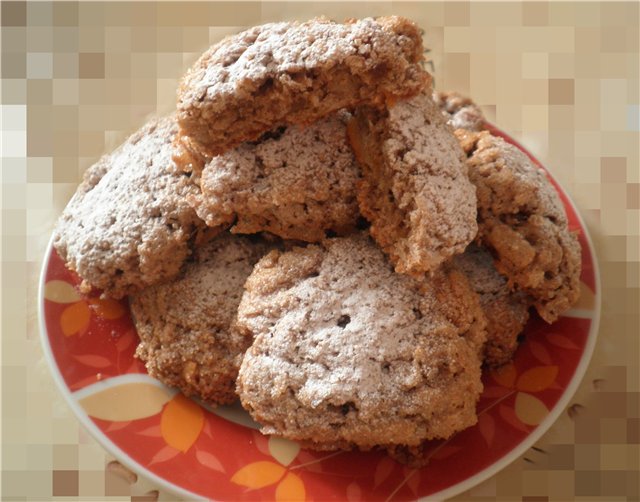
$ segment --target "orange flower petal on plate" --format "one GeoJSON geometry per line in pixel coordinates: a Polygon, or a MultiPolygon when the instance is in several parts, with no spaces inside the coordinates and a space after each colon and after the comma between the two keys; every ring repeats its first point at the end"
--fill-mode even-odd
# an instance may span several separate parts
{"type": "Polygon", "coordinates": [[[537,425],[548,415],[549,411],[545,404],[536,397],[526,393],[520,392],[516,395],[515,406],[515,413],[519,420],[528,425],[534,426],[537,425]]]}
{"type": "Polygon", "coordinates": [[[115,345],[118,351],[121,352],[127,349],[136,339],[136,335],[133,330],[128,330],[126,333],[119,337],[115,345]]]}
{"type": "Polygon", "coordinates": [[[81,335],[88,328],[90,320],[90,311],[86,302],[81,301],[67,307],[62,313],[60,319],[60,324],[64,335],[69,336],[80,333],[81,335]]]}
{"type": "Polygon", "coordinates": [[[247,465],[238,470],[231,478],[231,482],[251,489],[257,489],[272,485],[276,483],[282,478],[286,471],[286,469],[280,465],[269,461],[258,461],[247,465]]]}
{"type": "Polygon", "coordinates": [[[177,394],[174,398],[166,404],[161,416],[161,433],[167,444],[178,450],[185,452],[191,447],[198,437],[204,425],[204,414],[202,409],[198,404],[187,398],[182,394],[177,394]]]}
{"type": "Polygon", "coordinates": [[[286,501],[304,501],[306,496],[305,486],[301,479],[296,474],[289,472],[283,480],[278,485],[276,489],[275,498],[277,502],[286,501]]]}
{"type": "Polygon", "coordinates": [[[257,431],[253,431],[252,436],[253,442],[258,450],[263,454],[268,456],[271,455],[269,448],[269,438],[261,433],[257,431]]]}
{"type": "Polygon", "coordinates": [[[353,482],[348,485],[346,490],[347,500],[350,502],[359,502],[362,498],[362,491],[360,487],[356,482],[353,482]]]}
{"type": "Polygon", "coordinates": [[[439,460],[447,458],[456,454],[464,449],[459,446],[443,443],[433,451],[433,453],[428,457],[439,460]]]}
{"type": "Polygon", "coordinates": [[[111,320],[121,318],[125,313],[125,309],[121,303],[115,300],[107,299],[94,298],[89,301],[92,307],[98,316],[104,319],[111,320]]]}
{"type": "Polygon", "coordinates": [[[519,417],[516,413],[515,409],[510,406],[505,405],[501,404],[499,407],[499,413],[503,420],[516,429],[526,433],[530,433],[530,429],[527,426],[519,417]]]}
{"type": "Polygon", "coordinates": [[[481,395],[482,398],[487,399],[492,399],[499,398],[503,397],[513,391],[506,388],[502,386],[485,386],[485,387],[481,395]]]}
{"type": "Polygon", "coordinates": [[[547,339],[551,344],[561,348],[573,350],[578,350],[579,346],[569,338],[563,335],[555,333],[547,333],[547,339]]]}
{"type": "Polygon", "coordinates": [[[388,456],[384,456],[378,463],[375,470],[374,479],[374,487],[377,487],[385,481],[391,474],[394,468],[397,464],[388,456]]]}
{"type": "Polygon", "coordinates": [[[533,340],[528,340],[528,346],[529,350],[536,359],[543,364],[547,365],[551,365],[552,361],[551,355],[545,346],[533,340]]]}
{"type": "Polygon", "coordinates": [[[77,355],[72,357],[82,364],[89,367],[98,368],[106,368],[111,365],[111,361],[106,357],[93,354],[88,354],[84,355],[77,355]]]}
{"type": "Polygon", "coordinates": [[[225,472],[225,468],[217,457],[210,453],[199,449],[196,453],[196,457],[199,463],[208,468],[217,471],[224,473],[225,472]]]}
{"type": "Polygon", "coordinates": [[[584,282],[580,282],[580,295],[577,302],[573,307],[573,309],[588,310],[593,310],[595,307],[595,294],[584,282]]]}
{"type": "Polygon", "coordinates": [[[487,445],[487,447],[491,447],[495,434],[496,427],[494,418],[490,414],[484,413],[478,416],[478,429],[481,435],[485,441],[487,445]]]}
{"type": "Polygon", "coordinates": [[[159,424],[158,424],[147,428],[139,432],[136,433],[143,436],[161,438],[161,429],[159,424]]]}
{"type": "Polygon", "coordinates": [[[165,462],[177,456],[180,452],[176,449],[172,447],[167,445],[157,452],[152,458],[148,464],[151,465],[158,463],[165,462]]]}
{"type": "Polygon", "coordinates": [[[539,392],[548,388],[554,383],[558,373],[558,366],[541,366],[532,368],[524,372],[518,379],[516,387],[519,391],[532,392],[539,392]]]}
{"type": "Polygon", "coordinates": [[[511,362],[492,371],[491,375],[494,380],[501,385],[509,388],[513,387],[517,376],[517,371],[515,367],[512,362],[511,362]]]}
{"type": "Polygon", "coordinates": [[[415,470],[407,476],[407,485],[410,489],[414,495],[417,495],[419,486],[421,479],[420,474],[420,470],[415,470]]]}

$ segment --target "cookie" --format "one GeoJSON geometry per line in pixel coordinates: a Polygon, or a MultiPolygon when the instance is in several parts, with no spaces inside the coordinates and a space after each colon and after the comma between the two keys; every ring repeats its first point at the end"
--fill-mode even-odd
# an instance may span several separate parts
{"type": "Polygon", "coordinates": [[[348,128],[350,141],[363,171],[363,178],[358,187],[358,201],[361,212],[371,223],[370,232],[394,264],[397,272],[418,275],[432,271],[453,255],[462,252],[477,233],[475,188],[468,179],[464,153],[430,94],[424,93],[384,110],[360,107],[348,128]]]}
{"type": "Polygon", "coordinates": [[[174,115],[165,118],[152,120],[129,138],[114,152],[103,157],[86,172],[84,179],[58,221],[54,236],[54,246],[68,267],[83,279],[83,289],[87,290],[92,286],[103,290],[105,296],[119,298],[143,288],[175,277],[191,251],[194,241],[205,232],[206,227],[186,201],[188,196],[197,194],[198,190],[189,176],[180,171],[172,159],[172,144],[178,129],[174,115]]]}
{"type": "Polygon", "coordinates": [[[511,360],[518,346],[518,337],[522,332],[529,317],[528,310],[532,300],[521,291],[512,291],[508,284],[508,280],[497,271],[490,253],[475,244],[471,244],[464,253],[455,257],[454,262],[457,268],[465,274],[472,289],[479,295],[482,308],[487,320],[487,338],[484,348],[483,360],[487,366],[496,367],[504,364],[511,360]]]}
{"type": "Polygon", "coordinates": [[[342,108],[351,108],[364,103],[383,105],[386,101],[414,95],[430,83],[430,76],[422,69],[423,53],[420,31],[415,24],[401,17],[391,16],[348,21],[343,25],[323,18],[304,22],[285,22],[265,24],[226,38],[206,51],[184,76],[178,92],[178,112],[183,140],[189,149],[210,157],[222,153],[243,142],[256,140],[264,133],[284,125],[309,124],[342,108]]]}
{"type": "Polygon", "coordinates": [[[241,358],[251,342],[251,338],[239,332],[233,327],[244,284],[254,265],[268,249],[267,244],[247,237],[224,233],[196,251],[185,267],[184,274],[173,281],[148,288],[130,298],[131,311],[140,339],[136,354],[145,363],[148,373],[168,385],[179,389],[188,396],[198,397],[211,404],[231,403],[236,400],[235,383],[241,358]]]}
{"type": "Polygon", "coordinates": [[[359,170],[346,137],[346,123],[350,115],[342,111],[307,127],[289,126],[267,136],[257,143],[245,143],[232,150],[214,158],[205,166],[200,179],[201,196],[192,199],[198,215],[212,226],[218,226],[235,217],[231,232],[247,234],[268,231],[283,238],[314,242],[321,240],[329,233],[341,235],[352,231],[356,226],[359,214],[356,198],[356,183],[359,177],[359,170]]]}
{"type": "Polygon", "coordinates": [[[469,177],[477,187],[478,209],[479,242],[491,252],[495,259],[496,269],[509,279],[510,284],[531,296],[535,307],[542,318],[549,323],[553,322],[577,301],[579,294],[579,280],[581,269],[581,249],[576,235],[569,230],[568,221],[558,194],[542,170],[535,166],[528,156],[516,147],[487,132],[474,133],[458,129],[457,134],[468,156],[469,177]]]}
{"type": "Polygon", "coordinates": [[[455,129],[465,129],[473,131],[480,131],[485,129],[486,120],[480,108],[469,98],[455,92],[450,92],[434,91],[433,97],[450,125],[455,129]]]}
{"type": "Polygon", "coordinates": [[[400,444],[415,445],[426,439],[446,437],[476,423],[475,405],[482,388],[480,377],[480,355],[485,337],[485,322],[477,296],[471,290],[463,274],[455,270],[442,268],[420,281],[395,272],[383,253],[368,237],[357,234],[346,238],[326,239],[323,243],[285,252],[272,251],[260,261],[247,281],[238,313],[238,328],[256,339],[243,358],[238,380],[238,391],[242,404],[262,426],[262,432],[303,442],[306,446],[322,450],[357,447],[362,449],[400,444]]]}

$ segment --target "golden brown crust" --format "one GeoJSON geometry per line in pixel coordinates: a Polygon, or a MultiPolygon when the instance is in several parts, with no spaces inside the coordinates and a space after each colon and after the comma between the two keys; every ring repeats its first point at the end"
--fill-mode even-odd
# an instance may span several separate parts
{"type": "Polygon", "coordinates": [[[211,157],[247,141],[253,141],[269,130],[285,125],[309,124],[342,108],[352,108],[361,104],[384,105],[386,101],[414,95],[430,83],[430,76],[420,67],[423,58],[421,35],[416,25],[401,17],[392,16],[375,19],[369,18],[340,24],[324,19],[315,19],[304,23],[292,22],[273,23],[255,27],[227,38],[212,47],[195,63],[182,80],[178,94],[178,109],[181,132],[188,147],[211,157]]]}

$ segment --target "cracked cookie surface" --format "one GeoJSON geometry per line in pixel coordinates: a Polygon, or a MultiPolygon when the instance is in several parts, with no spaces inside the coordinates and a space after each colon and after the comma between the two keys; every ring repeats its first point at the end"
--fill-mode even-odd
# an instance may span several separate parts
{"type": "Polygon", "coordinates": [[[243,286],[254,265],[270,247],[266,243],[250,238],[225,233],[197,250],[193,258],[185,267],[184,274],[176,280],[149,288],[129,298],[135,325],[141,341],[135,355],[145,362],[148,373],[171,387],[177,387],[188,396],[196,396],[211,404],[231,403],[236,400],[235,386],[240,360],[253,339],[238,332],[233,325],[243,291],[243,286]]]}
{"type": "Polygon", "coordinates": [[[58,221],[54,235],[54,246],[68,267],[83,278],[83,289],[87,290],[92,286],[103,290],[106,296],[119,298],[143,288],[175,277],[191,252],[194,241],[216,231],[205,231],[206,227],[186,201],[189,196],[197,194],[197,188],[189,176],[181,171],[172,160],[173,151],[172,144],[178,129],[174,115],[152,120],[129,138],[115,151],[103,157],[85,172],[84,179],[58,221]]]}
{"type": "Polygon", "coordinates": [[[267,254],[257,265],[248,280],[238,314],[238,328],[256,339],[242,361],[238,382],[238,391],[243,405],[262,426],[262,431],[300,441],[315,449],[362,448],[400,444],[415,445],[426,439],[446,437],[476,422],[475,405],[482,388],[480,381],[480,355],[485,337],[485,321],[477,297],[471,290],[463,274],[453,269],[440,269],[430,278],[421,281],[396,273],[384,255],[367,236],[358,235],[347,238],[326,239],[322,244],[267,254]]]}
{"type": "Polygon", "coordinates": [[[468,157],[467,163],[470,178],[477,188],[478,206],[478,239],[483,246],[490,250],[494,257],[496,269],[509,279],[510,284],[530,295],[538,312],[544,320],[550,323],[555,321],[577,301],[579,294],[579,281],[581,269],[581,250],[576,235],[569,230],[568,221],[558,194],[543,172],[521,150],[486,131],[476,133],[458,129],[456,133],[468,157]]]}
{"type": "Polygon", "coordinates": [[[422,69],[423,52],[421,35],[416,25],[405,18],[392,16],[355,20],[340,24],[321,18],[302,23],[288,22],[265,24],[226,38],[206,51],[184,76],[178,92],[178,111],[183,141],[188,148],[211,158],[243,142],[256,140],[264,133],[284,125],[309,124],[342,108],[350,108],[367,103],[382,106],[386,101],[414,95],[430,83],[430,75],[422,69]]]}
{"type": "Polygon", "coordinates": [[[203,169],[199,183],[202,195],[191,199],[198,215],[213,227],[235,218],[231,232],[249,234],[265,230],[283,238],[314,242],[321,240],[330,232],[339,236],[355,230],[359,215],[356,194],[356,184],[359,177],[359,170],[346,136],[346,123],[351,115],[343,110],[307,127],[290,126],[267,136],[255,143],[245,143],[234,149],[212,159],[203,169]]]}
{"type": "Polygon", "coordinates": [[[348,128],[350,140],[357,158],[362,167],[362,179],[358,188],[358,201],[361,212],[371,223],[370,233],[390,258],[398,272],[417,276],[431,271],[455,254],[461,253],[477,233],[475,188],[468,177],[464,153],[437,105],[427,92],[401,102],[388,109],[359,108],[348,128]]]}

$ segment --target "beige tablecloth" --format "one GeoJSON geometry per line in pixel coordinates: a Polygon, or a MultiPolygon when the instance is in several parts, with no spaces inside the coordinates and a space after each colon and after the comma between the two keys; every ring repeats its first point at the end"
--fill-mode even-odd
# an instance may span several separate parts
{"type": "Polygon", "coordinates": [[[211,43],[246,26],[274,20],[304,19],[323,14],[337,19],[394,13],[413,17],[423,28],[438,88],[457,90],[472,96],[496,124],[526,145],[551,171],[576,201],[594,240],[600,264],[603,298],[600,334],[591,366],[570,407],[533,448],[497,475],[462,495],[458,500],[639,500],[639,368],[640,204],[638,60],[639,3],[454,2],[444,3],[366,2],[114,3],[2,2],[2,499],[40,500],[58,496],[70,500],[121,500],[172,499],[147,482],[128,478],[81,428],[53,385],[38,339],[36,293],[39,268],[54,222],[72,194],[85,168],[142,124],[149,114],[169,112],[174,104],[177,81],[185,68],[211,43]]]}

